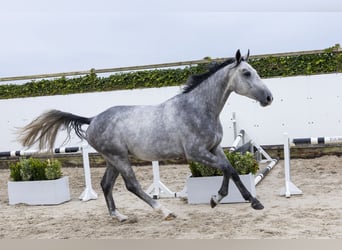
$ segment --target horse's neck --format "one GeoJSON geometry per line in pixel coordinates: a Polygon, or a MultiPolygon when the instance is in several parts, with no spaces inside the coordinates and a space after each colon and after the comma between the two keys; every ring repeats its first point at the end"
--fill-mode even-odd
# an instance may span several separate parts
{"type": "Polygon", "coordinates": [[[222,69],[213,75],[202,83],[197,87],[188,93],[188,97],[197,109],[203,109],[203,113],[210,113],[218,117],[222,110],[231,92],[227,87],[228,83],[228,75],[226,69],[222,69]]]}

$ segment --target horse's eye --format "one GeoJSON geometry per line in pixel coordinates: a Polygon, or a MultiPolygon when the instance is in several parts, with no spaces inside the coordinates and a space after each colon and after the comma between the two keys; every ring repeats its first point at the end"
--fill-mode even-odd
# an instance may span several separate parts
{"type": "Polygon", "coordinates": [[[243,75],[246,77],[250,77],[251,76],[251,72],[247,70],[245,71],[243,71],[243,75]]]}

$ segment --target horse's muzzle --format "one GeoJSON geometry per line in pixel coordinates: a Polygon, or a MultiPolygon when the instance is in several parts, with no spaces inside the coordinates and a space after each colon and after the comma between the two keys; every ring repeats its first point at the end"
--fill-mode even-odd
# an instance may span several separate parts
{"type": "Polygon", "coordinates": [[[264,101],[260,101],[260,105],[264,107],[270,105],[273,101],[273,96],[271,95],[267,95],[264,101]]]}

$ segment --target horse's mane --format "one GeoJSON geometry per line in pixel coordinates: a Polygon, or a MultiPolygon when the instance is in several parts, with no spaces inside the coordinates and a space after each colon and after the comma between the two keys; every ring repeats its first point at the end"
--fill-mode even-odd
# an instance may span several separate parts
{"type": "Polygon", "coordinates": [[[220,63],[215,62],[211,63],[208,67],[209,69],[207,72],[199,74],[189,76],[188,80],[187,80],[186,84],[183,89],[182,93],[187,93],[191,91],[198,86],[204,81],[214,74],[216,72],[226,66],[234,62],[235,62],[235,58],[230,58],[220,63]]]}

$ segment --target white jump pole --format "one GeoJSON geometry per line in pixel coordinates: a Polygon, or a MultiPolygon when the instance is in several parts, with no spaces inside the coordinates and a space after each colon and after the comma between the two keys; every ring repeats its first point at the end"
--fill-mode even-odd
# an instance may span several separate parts
{"type": "Polygon", "coordinates": [[[291,182],[290,177],[290,149],[289,138],[287,133],[284,133],[284,162],[285,182],[285,187],[281,189],[280,194],[282,196],[284,196],[288,198],[292,195],[296,195],[303,194],[303,192],[295,185],[291,182]]]}
{"type": "Polygon", "coordinates": [[[258,185],[265,177],[273,168],[278,162],[278,160],[277,159],[273,159],[261,146],[254,141],[251,141],[251,143],[264,158],[265,156],[265,160],[260,160],[260,162],[269,162],[269,163],[265,168],[261,170],[257,176],[255,178],[255,185],[258,185]]]}
{"type": "Polygon", "coordinates": [[[258,174],[255,178],[255,186],[259,184],[264,177],[269,173],[278,162],[279,161],[275,159],[271,159],[271,162],[258,174]]]}
{"type": "Polygon", "coordinates": [[[246,132],[242,129],[243,130],[240,130],[239,134],[237,134],[236,138],[233,143],[231,147],[230,148],[230,152],[234,152],[237,148],[240,142],[244,137],[245,133],[246,132]]]}
{"type": "Polygon", "coordinates": [[[318,137],[300,138],[293,138],[291,142],[296,145],[299,144],[310,144],[314,145],[319,144],[341,144],[342,142],[342,136],[333,136],[331,137],[318,137]]]}
{"type": "Polygon", "coordinates": [[[91,181],[91,177],[89,159],[89,151],[87,147],[88,146],[83,146],[82,149],[83,166],[84,170],[85,180],[85,185],[86,185],[85,189],[80,196],[79,199],[83,201],[88,201],[92,199],[97,199],[98,197],[97,193],[93,190],[91,181]]]}

